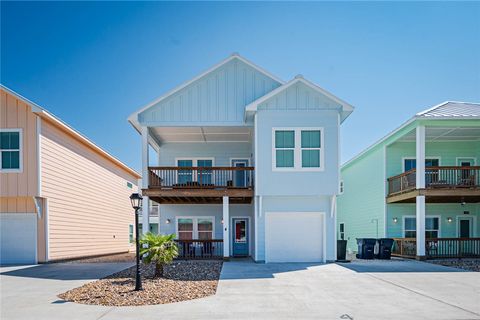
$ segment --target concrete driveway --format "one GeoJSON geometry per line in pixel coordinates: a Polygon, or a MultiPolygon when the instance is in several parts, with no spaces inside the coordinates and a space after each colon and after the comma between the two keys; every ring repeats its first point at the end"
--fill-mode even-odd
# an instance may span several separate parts
{"type": "Polygon", "coordinates": [[[348,264],[327,264],[323,265],[301,264],[257,264],[247,261],[225,262],[216,296],[173,304],[138,307],[102,307],[58,302],[57,294],[80,285],[93,277],[100,277],[126,267],[119,264],[64,264],[48,265],[25,268],[3,268],[1,272],[1,319],[8,319],[140,319],[327,319],[480,319],[480,274],[421,262],[420,261],[359,261],[348,264]]]}

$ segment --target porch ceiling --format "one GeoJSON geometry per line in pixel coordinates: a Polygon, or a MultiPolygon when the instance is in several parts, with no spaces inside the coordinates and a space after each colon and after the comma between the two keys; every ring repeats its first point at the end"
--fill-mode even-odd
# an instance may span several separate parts
{"type": "Polygon", "coordinates": [[[225,126],[223,127],[160,127],[150,128],[150,134],[154,136],[159,142],[163,143],[186,142],[252,142],[252,127],[241,127],[225,126]]]}
{"type": "MultiPolygon", "coordinates": [[[[480,127],[426,127],[425,131],[425,137],[427,142],[438,141],[480,141],[480,127]]],[[[412,130],[396,141],[407,142],[415,142],[416,136],[415,130],[412,130]]]]}

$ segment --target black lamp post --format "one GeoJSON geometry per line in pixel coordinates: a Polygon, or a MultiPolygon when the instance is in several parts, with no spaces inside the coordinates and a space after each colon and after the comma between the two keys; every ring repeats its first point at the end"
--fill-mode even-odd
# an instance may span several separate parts
{"type": "Polygon", "coordinates": [[[136,274],[135,291],[143,290],[142,289],[140,269],[140,255],[139,250],[140,252],[139,233],[138,212],[139,210],[142,206],[142,197],[137,193],[133,193],[130,197],[131,202],[132,206],[135,211],[135,221],[136,243],[136,274]]]}

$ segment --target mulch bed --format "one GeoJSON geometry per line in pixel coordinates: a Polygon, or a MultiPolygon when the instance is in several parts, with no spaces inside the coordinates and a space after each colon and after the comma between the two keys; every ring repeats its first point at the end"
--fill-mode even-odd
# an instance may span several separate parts
{"type": "Polygon", "coordinates": [[[445,266],[458,268],[470,271],[479,272],[480,272],[480,259],[470,258],[472,259],[463,258],[465,259],[438,259],[428,260],[427,262],[435,264],[437,264],[445,266]]]}
{"type": "Polygon", "coordinates": [[[166,266],[164,277],[160,278],[152,278],[154,274],[154,265],[142,265],[142,291],[134,291],[135,283],[135,267],[129,268],[100,280],[95,281],[58,295],[61,299],[78,303],[109,306],[134,306],[160,304],[164,304],[200,298],[215,294],[222,266],[222,261],[176,261],[166,266]]]}

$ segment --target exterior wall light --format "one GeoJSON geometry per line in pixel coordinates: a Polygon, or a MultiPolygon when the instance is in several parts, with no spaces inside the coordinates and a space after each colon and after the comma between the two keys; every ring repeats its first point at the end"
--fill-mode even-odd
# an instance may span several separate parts
{"type": "Polygon", "coordinates": [[[170,219],[166,219],[166,222],[164,223],[169,224],[171,223],[171,220],[170,219]]]}
{"type": "Polygon", "coordinates": [[[393,223],[397,223],[398,222],[398,218],[396,217],[393,218],[393,223]]]}
{"type": "Polygon", "coordinates": [[[450,223],[454,220],[450,217],[447,217],[447,222],[450,223]]]}

